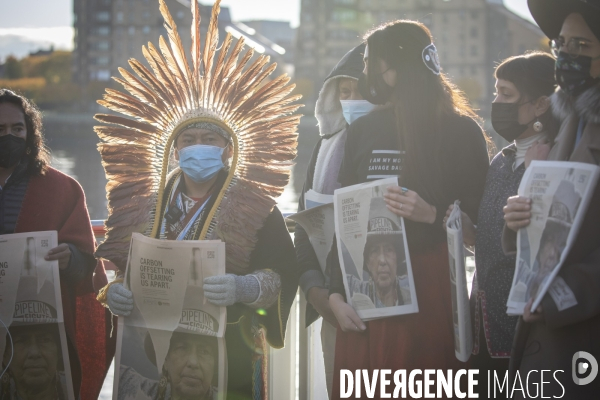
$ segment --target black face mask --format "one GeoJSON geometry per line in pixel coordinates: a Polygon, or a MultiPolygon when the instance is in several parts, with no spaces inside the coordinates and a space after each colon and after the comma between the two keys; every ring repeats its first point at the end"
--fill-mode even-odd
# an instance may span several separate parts
{"type": "Polygon", "coordinates": [[[366,100],[373,104],[380,105],[386,104],[390,99],[393,89],[385,82],[383,78],[383,74],[377,74],[375,77],[375,81],[372,85],[368,85],[367,80],[367,76],[363,73],[358,80],[358,89],[362,97],[366,100]]]}
{"type": "Polygon", "coordinates": [[[11,134],[0,136],[0,167],[5,168],[10,168],[18,164],[23,156],[25,151],[26,146],[26,142],[24,138],[20,138],[15,136],[11,134]]]}
{"type": "Polygon", "coordinates": [[[528,124],[523,125],[518,123],[519,110],[521,106],[528,103],[492,103],[491,123],[494,129],[499,135],[509,142],[512,142],[524,133],[528,128],[528,124]]]}
{"type": "Polygon", "coordinates": [[[575,97],[600,81],[600,78],[593,78],[590,74],[592,59],[591,57],[581,55],[574,59],[569,54],[564,52],[560,52],[556,60],[555,67],[555,74],[556,80],[562,90],[570,96],[575,97]]]}

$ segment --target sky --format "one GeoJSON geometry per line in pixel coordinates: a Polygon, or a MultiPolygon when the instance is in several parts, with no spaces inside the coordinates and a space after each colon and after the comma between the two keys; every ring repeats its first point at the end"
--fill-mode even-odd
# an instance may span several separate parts
{"type": "MultiPolygon", "coordinates": [[[[0,0],[0,60],[4,59],[9,53],[21,56],[26,55],[30,51],[49,46],[53,44],[55,48],[72,49],[72,0],[0,0]]],[[[256,19],[285,20],[290,22],[294,28],[299,24],[300,0],[222,0],[221,5],[230,8],[233,20],[251,20],[256,19]]],[[[504,0],[507,7],[526,18],[530,18],[526,0],[504,0]]],[[[211,0],[200,0],[204,4],[210,4],[211,0]]]]}

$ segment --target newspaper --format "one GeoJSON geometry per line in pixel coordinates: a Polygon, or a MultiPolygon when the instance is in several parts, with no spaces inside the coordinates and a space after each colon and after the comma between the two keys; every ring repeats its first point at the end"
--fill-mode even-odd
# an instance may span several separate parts
{"type": "Polygon", "coordinates": [[[471,320],[465,263],[465,256],[460,205],[460,201],[456,200],[454,204],[454,207],[446,223],[446,227],[448,244],[451,292],[455,345],[455,354],[458,360],[465,362],[468,361],[473,349],[473,344],[471,320]]]}
{"type": "Polygon", "coordinates": [[[334,233],[334,219],[333,196],[320,194],[311,189],[305,193],[305,210],[295,214],[288,216],[288,218],[296,222],[303,227],[307,234],[310,242],[318,259],[321,270],[328,281],[330,274],[326,269],[326,260],[333,243],[334,233]]]}
{"type": "Polygon", "coordinates": [[[227,359],[224,338],[226,323],[226,307],[218,307],[207,301],[203,291],[203,280],[207,277],[225,274],[225,244],[220,241],[171,241],[148,238],[135,232],[132,237],[125,284],[133,292],[134,309],[129,317],[119,317],[113,399],[124,400],[170,399],[190,396],[199,399],[225,399],[227,359]]]}
{"type": "Polygon", "coordinates": [[[557,275],[577,235],[598,179],[600,168],[591,164],[569,162],[533,161],[526,171],[519,187],[518,194],[532,199],[532,218],[529,226],[519,230],[517,237],[517,255],[516,268],[507,304],[507,313],[511,315],[521,315],[528,301],[534,298],[531,310],[535,310],[539,305],[544,295],[548,292],[556,303],[560,312],[577,304],[575,296],[564,280],[557,275]]]}
{"type": "Polygon", "coordinates": [[[405,235],[404,220],[387,209],[383,196],[388,187],[397,185],[397,178],[390,178],[352,186],[336,190],[334,195],[335,215],[335,228],[340,264],[342,269],[347,299],[364,321],[385,317],[418,312],[418,306],[409,252],[405,235]]]}
{"type": "Polygon", "coordinates": [[[56,231],[45,231],[0,235],[0,320],[0,354],[3,355],[2,371],[8,367],[3,379],[2,390],[9,391],[8,398],[29,398],[27,393],[21,393],[22,388],[35,386],[39,392],[56,394],[59,399],[75,399],[63,312],[58,261],[45,261],[48,251],[58,245],[56,231]]]}

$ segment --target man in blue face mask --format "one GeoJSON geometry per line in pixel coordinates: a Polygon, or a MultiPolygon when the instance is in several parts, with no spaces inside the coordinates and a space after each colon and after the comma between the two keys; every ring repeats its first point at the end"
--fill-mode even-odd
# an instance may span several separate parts
{"type": "MultiPolygon", "coordinates": [[[[224,186],[234,148],[230,133],[217,124],[209,122],[196,122],[184,127],[174,140],[173,158],[179,165],[169,175],[159,237],[171,240],[197,240],[198,233],[206,222],[208,212],[213,206],[220,189],[224,186]]],[[[227,306],[231,324],[237,322],[245,312],[277,306],[280,291],[284,285],[286,290],[295,293],[297,284],[280,267],[294,268],[293,248],[280,212],[275,208],[259,232],[259,240],[252,255],[249,274],[230,274],[205,278],[203,287],[206,298],[212,303],[219,306],[227,306]]],[[[228,391],[234,393],[247,392],[252,385],[245,361],[256,355],[243,341],[236,326],[229,326],[226,332],[228,352],[239,361],[239,365],[230,362],[228,391]]],[[[108,308],[116,315],[129,315],[134,308],[132,292],[119,283],[110,286],[107,295],[108,308]]],[[[278,319],[274,311],[273,318],[278,319]]]]}
{"type": "MultiPolygon", "coordinates": [[[[262,56],[251,60],[242,40],[236,40],[230,34],[219,38],[220,0],[214,0],[209,26],[201,29],[199,2],[191,1],[191,46],[184,46],[166,1],[160,0],[160,8],[170,45],[149,45],[143,48],[144,62],[131,59],[133,73],[120,68],[124,92],[108,89],[99,103],[115,113],[95,115],[101,125],[94,127],[101,140],[99,147],[109,182],[107,186],[108,212],[106,238],[98,247],[95,254],[111,261],[119,268],[118,278],[104,287],[97,298],[115,314],[128,316],[135,307],[132,293],[122,284],[130,252],[129,239],[133,233],[141,233],[156,239],[194,241],[215,240],[225,243],[225,275],[206,277],[202,282],[204,298],[214,305],[227,308],[227,327],[225,334],[227,360],[227,398],[265,398],[268,388],[267,374],[268,346],[279,348],[284,346],[287,321],[297,292],[298,278],[294,248],[283,216],[275,204],[288,183],[296,151],[299,100],[286,76],[266,80],[276,67],[262,56]]],[[[165,389],[177,386],[177,378],[167,373],[156,383],[165,389]]]]}
{"type": "MultiPolygon", "coordinates": [[[[175,144],[174,155],[183,173],[183,182],[181,186],[181,197],[186,200],[188,204],[195,204],[209,196],[219,173],[227,164],[233,153],[230,136],[225,130],[214,124],[207,122],[200,122],[189,125],[176,139],[175,144]]],[[[168,237],[173,241],[177,237],[168,237]]]]}

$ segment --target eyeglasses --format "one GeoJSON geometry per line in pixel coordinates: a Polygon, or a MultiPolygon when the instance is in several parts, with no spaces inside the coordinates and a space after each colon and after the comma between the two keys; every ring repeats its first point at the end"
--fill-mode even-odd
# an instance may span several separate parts
{"type": "Polygon", "coordinates": [[[577,38],[571,38],[566,44],[563,38],[558,38],[550,40],[549,45],[551,49],[552,54],[557,58],[562,48],[566,47],[567,52],[571,58],[575,59],[580,56],[583,48],[589,45],[589,41],[577,38]]]}

